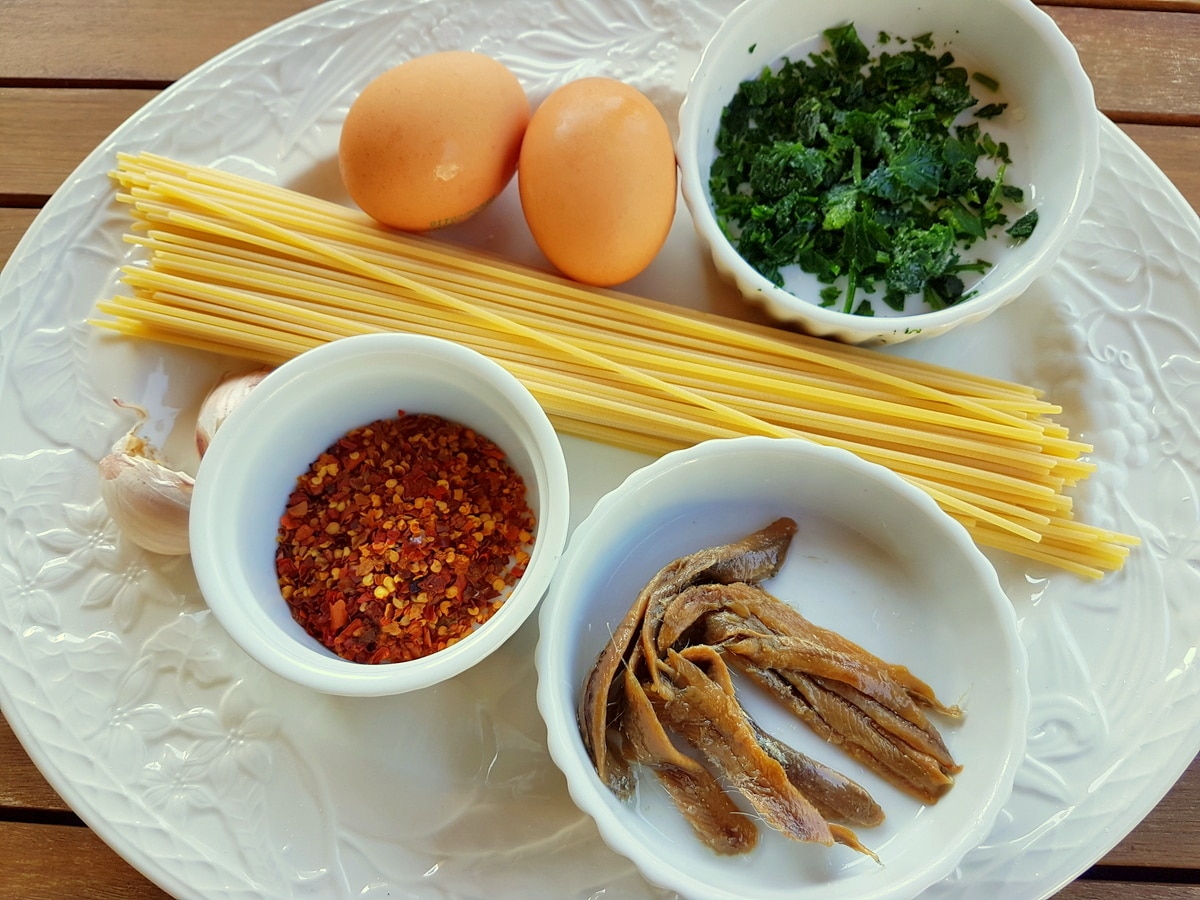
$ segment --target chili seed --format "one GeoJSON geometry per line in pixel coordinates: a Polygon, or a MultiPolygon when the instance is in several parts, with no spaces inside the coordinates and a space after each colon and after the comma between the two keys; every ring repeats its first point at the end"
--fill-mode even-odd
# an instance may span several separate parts
{"type": "Polygon", "coordinates": [[[279,525],[276,564],[281,589],[295,619],[320,642],[345,658],[364,663],[398,662],[418,658],[451,645],[487,620],[502,603],[504,591],[521,577],[529,558],[535,524],[522,480],[492,441],[468,428],[431,414],[398,415],[349,432],[327,449],[297,481],[279,525]]]}

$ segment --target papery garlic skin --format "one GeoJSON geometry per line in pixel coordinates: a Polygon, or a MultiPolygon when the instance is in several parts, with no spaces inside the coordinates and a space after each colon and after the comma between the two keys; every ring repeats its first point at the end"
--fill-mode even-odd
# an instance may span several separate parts
{"type": "Polygon", "coordinates": [[[268,366],[248,372],[226,376],[212,388],[202,403],[198,413],[196,432],[196,445],[199,455],[203,456],[213,436],[228,416],[271,371],[268,366]]]}
{"type": "Polygon", "coordinates": [[[148,416],[139,406],[117,400],[117,405],[136,411],[138,420],[130,431],[113,445],[112,451],[99,462],[100,492],[109,513],[123,535],[143,549],[165,555],[183,555],[189,552],[189,513],[194,481],[190,475],[171,469],[161,458],[155,447],[137,433],[148,416]]]}

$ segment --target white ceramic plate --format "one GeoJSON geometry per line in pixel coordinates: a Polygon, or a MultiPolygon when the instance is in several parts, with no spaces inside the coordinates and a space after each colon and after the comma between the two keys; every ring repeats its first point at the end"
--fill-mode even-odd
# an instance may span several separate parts
{"type": "MultiPolygon", "coordinates": [[[[163,564],[122,543],[98,499],[95,462],[127,425],[109,403],[112,395],[147,404],[162,427],[154,433],[186,463],[187,416],[225,361],[165,348],[102,339],[84,323],[95,301],[115,290],[125,220],[105,176],[117,149],[148,149],[341,198],[333,159],[338,124],[354,94],[375,72],[416,52],[474,47],[510,63],[536,100],[567,79],[601,72],[642,86],[672,119],[699,50],[733,0],[599,0],[558,4],[333,0],[244,43],[196,71],[132,118],[89,157],[45,207],[0,277],[0,696],[8,720],[49,779],[84,819],[133,864],[172,893],[189,896],[527,896],[653,896],[630,864],[606,849],[548,757],[535,697],[532,621],[480,668],[432,690],[380,701],[318,697],[269,675],[236,648],[204,608],[186,559],[163,564]]],[[[1139,534],[1145,542],[1123,572],[1097,584],[1000,556],[994,556],[1029,653],[1033,701],[1028,748],[1012,797],[989,837],[926,896],[1045,897],[1100,857],[1150,810],[1200,749],[1200,604],[1200,308],[1200,222],[1167,180],[1115,127],[1105,124],[1096,200],[1067,256],[1028,296],[975,327],[895,351],[1039,385],[1064,407],[1063,421],[1095,446],[1100,470],[1076,496],[1087,520],[1139,534]]],[[[752,315],[712,270],[682,211],[663,253],[632,290],[721,312],[752,315]]],[[[646,457],[568,440],[574,522],[646,457]]],[[[511,191],[455,236],[521,259],[538,260],[511,191]]]]}

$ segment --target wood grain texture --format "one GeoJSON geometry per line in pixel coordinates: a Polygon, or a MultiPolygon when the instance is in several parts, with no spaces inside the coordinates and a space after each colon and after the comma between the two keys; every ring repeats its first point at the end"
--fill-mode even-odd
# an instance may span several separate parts
{"type": "Polygon", "coordinates": [[[170,896],[152,883],[117,855],[89,829],[76,826],[53,826],[0,822],[0,897],[24,900],[65,900],[69,898],[88,898],[92,900],[161,900],[170,896]]]}
{"type": "Polygon", "coordinates": [[[1136,121],[1200,125],[1200,81],[1196,66],[1196,50],[1200,45],[1200,13],[1178,12],[1158,13],[1142,10],[1051,7],[1046,10],[1076,48],[1083,66],[1093,83],[1098,107],[1117,121],[1136,121]]]}
{"type": "Polygon", "coordinates": [[[12,88],[0,88],[0,122],[4,123],[4,140],[0,141],[0,198],[44,198],[52,194],[78,164],[115,129],[158,93],[146,90],[12,88]]]}
{"type": "MultiPolygon", "coordinates": [[[[66,812],[70,808],[45,779],[27,754],[7,721],[0,716],[0,819],[5,810],[66,812]]],[[[14,896],[0,890],[0,897],[14,896]]]]}
{"type": "Polygon", "coordinates": [[[1034,0],[1038,5],[1044,7],[1077,7],[1139,10],[1159,12],[1200,12],[1200,0],[1034,0]]]}
{"type": "Polygon", "coordinates": [[[1081,880],[1066,887],[1055,896],[1057,900],[1130,900],[1135,897],[1139,900],[1200,900],[1200,886],[1180,884],[1111,881],[1081,880]]]}
{"type": "Polygon", "coordinates": [[[0,0],[0,83],[41,81],[167,83],[175,80],[213,56],[245,38],[317,3],[310,0],[207,0],[198,3],[178,0],[27,0],[0,0]]]}
{"type": "Polygon", "coordinates": [[[0,207],[0,269],[6,264],[16,246],[37,215],[39,209],[16,209],[0,207]]]}

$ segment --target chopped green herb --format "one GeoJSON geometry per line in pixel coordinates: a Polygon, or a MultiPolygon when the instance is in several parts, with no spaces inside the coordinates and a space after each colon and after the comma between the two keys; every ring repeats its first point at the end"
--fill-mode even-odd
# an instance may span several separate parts
{"type": "Polygon", "coordinates": [[[983,86],[991,92],[995,92],[999,90],[999,83],[993,78],[981,72],[976,72],[972,74],[972,79],[983,86]]]}
{"type": "MultiPolygon", "coordinates": [[[[962,113],[974,109],[976,118],[1003,114],[1005,103],[980,106],[970,87],[971,79],[994,90],[997,82],[985,75],[970,75],[946,52],[934,55],[932,35],[914,36],[900,51],[872,57],[852,23],[824,32],[826,46],[803,61],[783,60],[777,71],[766,67],[758,78],[745,81],[723,113],[709,186],[719,224],[744,258],[768,279],[782,286],[782,269],[797,264],[821,283],[820,304],[867,316],[876,312],[868,295],[878,293],[885,304],[902,310],[906,296],[921,295],[932,309],[950,306],[970,296],[959,274],[986,270],[988,262],[962,260],[959,252],[1009,223],[1009,211],[1023,201],[1021,188],[1003,183],[1010,149],[983,132],[978,121],[955,125],[962,113]],[[978,172],[984,160],[997,168],[992,178],[978,172]]],[[[1015,239],[1027,238],[1037,221],[1036,210],[1021,217],[1007,232],[1015,239]]]]}
{"type": "Polygon", "coordinates": [[[1005,232],[1016,240],[1023,240],[1029,237],[1033,231],[1038,221],[1038,211],[1034,209],[1023,215],[1011,226],[1005,232]]]}

